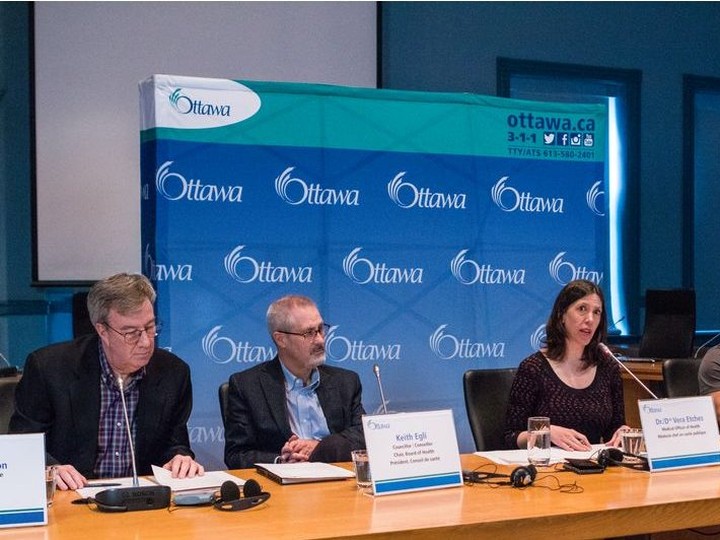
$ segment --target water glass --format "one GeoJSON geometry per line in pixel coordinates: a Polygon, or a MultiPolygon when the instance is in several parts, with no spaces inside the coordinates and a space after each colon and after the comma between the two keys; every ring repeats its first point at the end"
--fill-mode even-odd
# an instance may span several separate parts
{"type": "Polygon", "coordinates": [[[47,466],[45,469],[46,495],[47,506],[49,507],[52,506],[57,484],[57,466],[47,466]]]}
{"type": "Polygon", "coordinates": [[[550,423],[549,417],[536,416],[528,418],[528,441],[527,446],[529,463],[538,466],[544,466],[549,465],[551,448],[550,423]]]}
{"type": "Polygon", "coordinates": [[[351,453],[356,479],[357,486],[360,488],[367,488],[372,485],[370,472],[369,457],[366,450],[353,450],[351,453]]]}
{"type": "Polygon", "coordinates": [[[622,431],[622,447],[624,453],[634,456],[639,456],[644,450],[644,438],[642,429],[632,428],[622,431]]]}

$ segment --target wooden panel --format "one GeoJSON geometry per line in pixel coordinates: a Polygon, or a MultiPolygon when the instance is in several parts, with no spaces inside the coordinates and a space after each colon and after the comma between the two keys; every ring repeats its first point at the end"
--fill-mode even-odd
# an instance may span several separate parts
{"type": "MultiPolygon", "coordinates": [[[[623,386],[626,424],[632,427],[641,427],[638,408],[638,399],[652,399],[652,397],[624,370],[620,373],[623,380],[623,386]]],[[[647,386],[657,395],[663,379],[662,368],[662,361],[652,362],[636,362],[628,361],[623,364],[631,371],[647,386]]]]}

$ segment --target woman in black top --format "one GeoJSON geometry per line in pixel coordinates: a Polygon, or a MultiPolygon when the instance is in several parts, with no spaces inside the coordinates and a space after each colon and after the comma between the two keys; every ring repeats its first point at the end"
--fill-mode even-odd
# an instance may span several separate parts
{"type": "Polygon", "coordinates": [[[527,421],[529,416],[549,416],[551,423],[551,444],[566,450],[590,450],[590,445],[603,442],[612,446],[620,446],[620,433],[628,427],[624,425],[624,400],[619,366],[600,351],[598,345],[606,338],[607,324],[603,293],[595,283],[584,280],[576,280],[567,284],[558,295],[546,326],[546,347],[521,362],[511,388],[506,419],[505,443],[508,448],[525,448],[527,444],[527,421]]]}

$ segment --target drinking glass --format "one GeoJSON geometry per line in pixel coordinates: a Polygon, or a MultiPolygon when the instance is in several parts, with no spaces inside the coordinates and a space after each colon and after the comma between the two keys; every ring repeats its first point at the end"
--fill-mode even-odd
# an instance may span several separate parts
{"type": "Polygon", "coordinates": [[[529,463],[538,466],[544,466],[549,465],[551,448],[550,423],[549,417],[536,416],[528,418],[528,442],[527,446],[529,463]]]}

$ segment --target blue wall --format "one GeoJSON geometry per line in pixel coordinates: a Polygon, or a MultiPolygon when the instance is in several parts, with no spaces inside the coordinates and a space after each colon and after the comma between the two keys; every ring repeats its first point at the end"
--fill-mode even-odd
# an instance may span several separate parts
{"type": "MultiPolygon", "coordinates": [[[[392,2],[382,4],[381,58],[383,86],[390,88],[495,94],[495,59],[501,57],[637,69],[642,70],[641,205],[635,211],[640,212],[639,295],[648,287],[676,287],[682,285],[682,73],[720,77],[720,3],[527,2],[408,3],[392,2]]],[[[31,288],[30,100],[28,3],[0,3],[0,149],[0,352],[19,365],[32,348],[70,336],[70,297],[74,290],[31,288]]]]}

